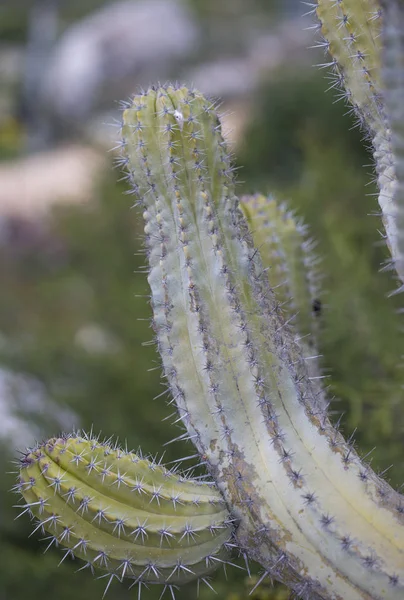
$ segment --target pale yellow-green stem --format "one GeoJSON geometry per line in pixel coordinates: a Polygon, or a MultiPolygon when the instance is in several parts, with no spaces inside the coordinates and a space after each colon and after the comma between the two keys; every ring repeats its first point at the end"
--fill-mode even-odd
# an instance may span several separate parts
{"type": "Polygon", "coordinates": [[[360,461],[354,450],[331,426],[299,347],[283,319],[258,252],[254,248],[234,192],[231,170],[213,106],[199,93],[183,88],[153,88],[133,101],[124,114],[123,134],[132,183],[144,207],[155,328],[166,375],[188,434],[205,459],[233,514],[240,520],[236,537],[249,556],[261,562],[267,573],[283,580],[304,598],[364,599],[381,597],[396,599],[403,597],[404,583],[400,578],[404,557],[402,498],[360,461]]]}
{"type": "Polygon", "coordinates": [[[318,0],[316,12],[321,24],[322,46],[331,54],[332,60],[330,65],[345,98],[353,104],[357,117],[372,141],[380,191],[379,200],[387,241],[392,257],[391,267],[397,271],[400,280],[404,283],[404,220],[402,216],[404,197],[403,191],[402,144],[402,129],[404,106],[403,64],[404,48],[403,35],[404,21],[402,0],[385,0],[382,6],[378,0],[318,0]]]}

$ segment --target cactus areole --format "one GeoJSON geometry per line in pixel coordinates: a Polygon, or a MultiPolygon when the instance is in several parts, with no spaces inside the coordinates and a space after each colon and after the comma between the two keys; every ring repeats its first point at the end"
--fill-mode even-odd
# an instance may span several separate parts
{"type": "MultiPolygon", "coordinates": [[[[154,329],[165,375],[185,430],[206,464],[215,484],[185,479],[135,455],[88,438],[68,436],[51,440],[24,455],[18,487],[25,499],[24,509],[34,514],[53,539],[92,565],[107,570],[111,578],[130,578],[137,582],[162,583],[169,587],[202,577],[227,560],[232,544],[263,566],[262,581],[267,575],[285,583],[303,600],[402,600],[404,596],[404,499],[365,464],[330,422],[315,353],[313,306],[320,307],[311,257],[312,246],[301,223],[271,198],[257,196],[238,199],[235,194],[234,173],[214,104],[196,90],[170,85],[150,89],[127,102],[122,123],[122,159],[132,191],[143,209],[154,329]],[[290,293],[296,296],[288,309],[284,303],[290,293]],[[231,541],[233,521],[236,525],[235,540],[231,541]]],[[[322,44],[336,56],[330,64],[374,139],[384,221],[394,267],[401,278],[404,231],[404,4],[397,0],[385,4],[382,44],[379,39],[381,9],[373,0],[324,0],[316,5],[323,33],[330,40],[322,44]]]]}

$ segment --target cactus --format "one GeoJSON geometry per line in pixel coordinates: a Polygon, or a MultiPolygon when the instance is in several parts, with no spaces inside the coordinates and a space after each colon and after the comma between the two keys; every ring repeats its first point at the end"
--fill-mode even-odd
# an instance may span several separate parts
{"type": "Polygon", "coordinates": [[[84,560],[87,567],[104,569],[112,579],[131,578],[136,583],[163,583],[169,587],[198,578],[204,580],[208,574],[227,561],[232,530],[232,524],[222,497],[211,484],[183,478],[150,460],[93,438],[72,435],[51,439],[28,452],[23,456],[18,487],[27,503],[22,507],[38,520],[35,530],[43,528],[50,533],[50,544],[61,544],[67,548],[65,556],[74,555],[84,560]]]}
{"type": "MultiPolygon", "coordinates": [[[[151,89],[134,97],[125,107],[122,126],[122,163],[144,217],[154,331],[168,382],[187,438],[193,442],[218,487],[164,478],[162,468],[146,469],[151,501],[130,492],[140,467],[125,454],[118,468],[118,455],[105,462],[117,488],[102,480],[103,467],[89,467],[101,457],[103,447],[73,438],[53,440],[23,456],[19,489],[27,501],[23,508],[31,512],[69,552],[78,550],[71,526],[91,549],[90,564],[101,553],[112,562],[111,575],[168,584],[185,582],[190,574],[204,577],[217,561],[226,560],[232,518],[237,522],[236,539],[240,549],[264,568],[257,585],[267,577],[284,582],[303,600],[398,600],[404,597],[404,498],[371,470],[328,419],[326,396],[319,383],[319,375],[309,365],[308,347],[302,341],[312,329],[313,287],[306,273],[307,261],[299,253],[307,243],[300,241],[301,227],[282,207],[261,196],[239,202],[235,194],[234,173],[214,105],[196,90],[170,85],[151,89]],[[138,510],[150,512],[150,542],[126,544],[125,518],[130,520],[134,532],[140,526],[131,520],[138,510]],[[104,521],[93,523],[97,514],[116,501],[123,505],[104,521]],[[280,286],[285,271],[288,282],[286,295],[296,294],[291,312],[284,308],[285,294],[280,286]],[[196,520],[201,530],[202,544],[184,535],[196,520]],[[188,501],[176,509],[174,500],[182,485],[187,485],[188,501]],[[214,501],[212,505],[193,502],[200,490],[214,501]],[[151,512],[153,495],[164,489],[162,503],[151,512]],[[177,509],[181,525],[178,531],[170,528],[177,509]],[[297,309],[296,330],[287,323],[297,309]],[[67,493],[78,486],[84,498],[67,493]],[[115,540],[106,550],[107,535],[115,540]],[[273,226],[277,237],[266,237],[273,226]],[[232,517],[225,512],[221,498],[225,501],[232,517]],[[150,551],[158,574],[150,566],[150,551]],[[64,448],[72,455],[68,462],[64,448]]],[[[402,277],[402,218],[403,174],[404,6],[401,0],[390,0],[382,14],[373,0],[324,0],[315,6],[330,41],[326,48],[336,53],[332,65],[339,68],[339,78],[373,137],[382,197],[395,209],[389,214],[381,202],[387,238],[398,275],[402,277]],[[378,47],[380,16],[384,22],[382,51],[378,47]]]]}

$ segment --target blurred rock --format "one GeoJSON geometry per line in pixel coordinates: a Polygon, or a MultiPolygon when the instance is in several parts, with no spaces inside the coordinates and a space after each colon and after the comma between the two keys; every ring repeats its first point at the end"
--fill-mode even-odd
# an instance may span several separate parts
{"type": "Polygon", "coordinates": [[[118,339],[104,327],[96,323],[87,323],[78,330],[75,335],[75,343],[86,352],[90,354],[108,354],[115,353],[121,350],[121,345],[118,339]]]}
{"type": "Polygon", "coordinates": [[[106,156],[88,147],[76,145],[72,145],[37,154],[0,164],[0,214],[22,214],[37,216],[52,205],[61,201],[82,203],[93,197],[95,186],[102,171],[108,163],[106,156]]]}
{"type": "Polygon", "coordinates": [[[173,60],[186,59],[198,42],[198,29],[180,0],[122,0],[108,5],[67,30],[56,47],[43,83],[44,99],[56,115],[65,120],[83,120],[93,108],[120,98],[133,89],[133,83],[141,81],[148,83],[168,72],[173,60]],[[123,92],[122,85],[125,78],[131,78],[130,88],[123,92]]]}
{"type": "Polygon", "coordinates": [[[310,42],[312,33],[302,28],[301,20],[293,19],[280,23],[274,31],[254,36],[249,39],[244,54],[228,58],[211,60],[193,68],[185,76],[185,81],[192,81],[195,86],[207,94],[224,99],[231,99],[254,94],[259,84],[273,72],[282,66],[298,62],[305,66],[312,63],[313,58],[311,53],[302,51],[310,42]]]}

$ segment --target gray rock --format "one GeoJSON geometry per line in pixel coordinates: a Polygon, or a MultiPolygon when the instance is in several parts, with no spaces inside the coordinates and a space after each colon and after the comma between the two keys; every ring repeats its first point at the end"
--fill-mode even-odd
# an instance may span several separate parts
{"type": "Polygon", "coordinates": [[[156,78],[165,77],[172,62],[185,59],[198,42],[198,29],[180,0],[122,0],[106,6],[67,30],[56,46],[45,75],[42,90],[45,103],[58,115],[67,120],[83,120],[93,108],[121,97],[123,80],[131,78],[131,87],[139,81],[149,83],[156,78]]]}

